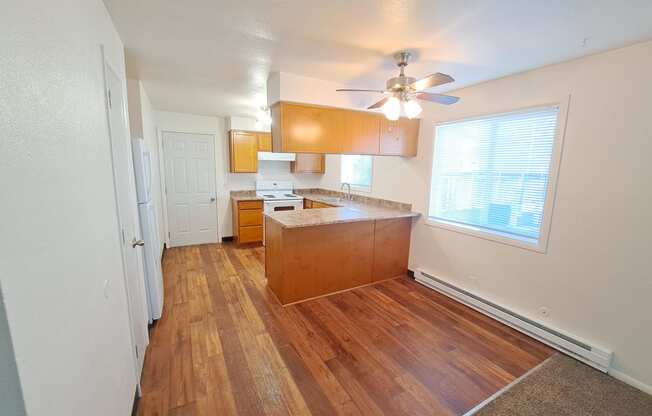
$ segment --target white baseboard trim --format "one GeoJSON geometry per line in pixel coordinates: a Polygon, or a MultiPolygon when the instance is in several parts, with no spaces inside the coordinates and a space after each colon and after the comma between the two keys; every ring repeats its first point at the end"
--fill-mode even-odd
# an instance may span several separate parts
{"type": "Polygon", "coordinates": [[[630,376],[620,371],[611,368],[607,373],[616,379],[617,379],[648,394],[652,395],[652,385],[646,384],[641,381],[630,376]]]}
{"type": "Polygon", "coordinates": [[[420,269],[415,272],[415,280],[424,285],[472,308],[492,318],[548,345],[599,370],[603,372],[608,372],[612,356],[612,352],[589,343],[553,328],[548,327],[524,316],[516,313],[434,276],[420,269]]]}

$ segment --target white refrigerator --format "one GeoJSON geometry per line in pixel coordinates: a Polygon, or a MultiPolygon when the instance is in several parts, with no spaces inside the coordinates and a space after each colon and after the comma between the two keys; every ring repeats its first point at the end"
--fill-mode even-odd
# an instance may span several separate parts
{"type": "Polygon", "coordinates": [[[132,143],[138,207],[142,239],[145,243],[143,252],[146,290],[149,316],[150,323],[160,318],[162,314],[164,294],[164,289],[161,266],[159,229],[156,217],[155,208],[152,198],[151,163],[151,155],[143,139],[134,139],[132,143]]]}

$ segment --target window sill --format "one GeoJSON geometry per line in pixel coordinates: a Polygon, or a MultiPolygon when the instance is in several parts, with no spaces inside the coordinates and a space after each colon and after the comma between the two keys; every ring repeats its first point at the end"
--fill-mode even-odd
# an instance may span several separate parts
{"type": "Polygon", "coordinates": [[[457,232],[479,238],[528,250],[540,253],[547,253],[547,235],[542,235],[539,240],[530,239],[526,237],[517,237],[513,235],[496,231],[491,231],[478,227],[450,222],[443,220],[426,217],[425,222],[428,226],[445,229],[449,231],[457,232]]]}
{"type": "Polygon", "coordinates": [[[352,191],[355,191],[365,193],[371,193],[372,191],[371,187],[367,187],[359,186],[352,185],[351,188],[352,191]]]}

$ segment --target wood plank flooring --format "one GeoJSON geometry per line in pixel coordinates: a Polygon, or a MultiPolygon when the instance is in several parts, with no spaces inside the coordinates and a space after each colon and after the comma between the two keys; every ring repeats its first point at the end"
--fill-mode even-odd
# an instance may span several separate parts
{"type": "Polygon", "coordinates": [[[266,288],[263,248],[238,248],[230,244],[216,244],[169,249],[164,257],[165,305],[162,317],[152,330],[143,373],[139,415],[329,415],[460,415],[553,354],[548,347],[418,284],[406,277],[283,308],[266,288]]]}

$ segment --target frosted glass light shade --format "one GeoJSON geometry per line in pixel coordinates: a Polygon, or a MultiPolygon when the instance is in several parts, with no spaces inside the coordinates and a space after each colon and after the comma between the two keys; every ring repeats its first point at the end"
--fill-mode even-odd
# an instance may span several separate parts
{"type": "Polygon", "coordinates": [[[410,101],[405,102],[403,107],[406,115],[408,118],[412,119],[416,117],[422,112],[422,108],[418,102],[414,100],[410,100],[410,101]]]}
{"type": "Polygon", "coordinates": [[[400,116],[401,108],[401,104],[397,97],[390,97],[381,108],[381,110],[387,119],[392,120],[397,120],[400,116]]]}

